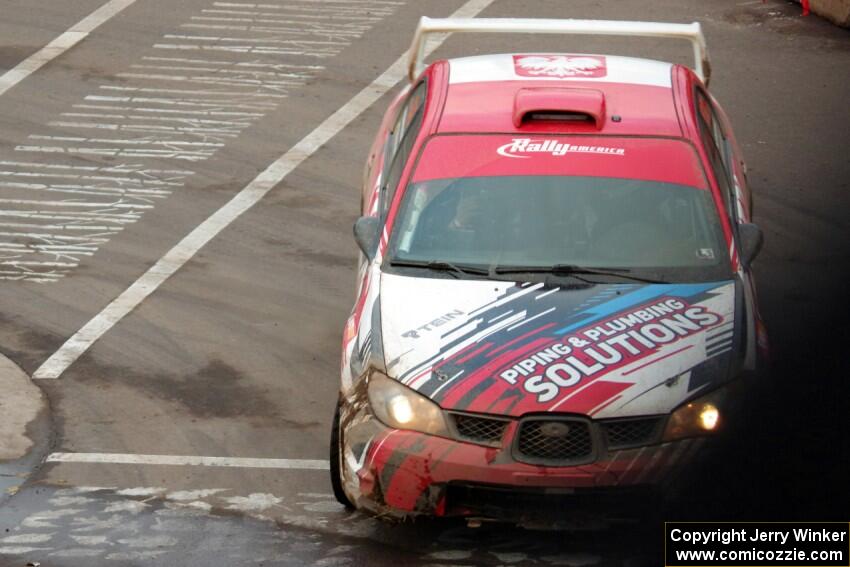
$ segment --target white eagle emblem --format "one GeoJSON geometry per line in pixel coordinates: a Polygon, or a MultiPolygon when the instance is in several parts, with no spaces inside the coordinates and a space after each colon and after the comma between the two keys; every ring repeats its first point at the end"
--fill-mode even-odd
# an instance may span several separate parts
{"type": "Polygon", "coordinates": [[[599,70],[604,68],[604,63],[599,58],[583,56],[574,57],[562,55],[547,56],[534,55],[517,58],[516,65],[529,75],[537,75],[557,77],[588,76],[596,76],[599,70]]]}

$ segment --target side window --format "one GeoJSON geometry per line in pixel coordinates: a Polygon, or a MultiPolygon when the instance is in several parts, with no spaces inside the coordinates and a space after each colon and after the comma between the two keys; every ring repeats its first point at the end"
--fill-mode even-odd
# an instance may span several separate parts
{"type": "Polygon", "coordinates": [[[711,167],[719,184],[723,200],[729,215],[733,218],[737,217],[735,204],[734,185],[731,163],[732,158],[731,151],[731,145],[728,141],[714,112],[712,104],[705,94],[698,90],[696,98],[697,104],[697,115],[700,135],[709,157],[711,167]]]}
{"type": "Polygon", "coordinates": [[[374,189],[373,182],[381,184],[387,174],[391,164],[392,157],[396,152],[404,134],[415,114],[410,112],[423,104],[426,90],[420,84],[408,92],[400,100],[394,101],[389,127],[385,128],[384,121],[381,126],[382,134],[377,147],[370,148],[371,152],[363,171],[362,185],[364,192],[361,198],[365,198],[368,192],[369,196],[374,189]],[[377,163],[380,169],[377,173],[374,171],[377,163]],[[381,159],[376,159],[379,154],[381,159]],[[374,172],[377,176],[373,177],[374,172]]]}
{"type": "Polygon", "coordinates": [[[407,132],[411,129],[411,125],[416,118],[418,113],[424,106],[426,91],[426,86],[424,81],[415,87],[400,112],[392,131],[391,136],[392,143],[390,144],[391,150],[390,155],[394,155],[400,146],[407,132]]]}
{"type": "Polygon", "coordinates": [[[380,212],[384,216],[394,195],[396,188],[422,124],[427,84],[423,82],[416,86],[400,111],[387,143],[383,170],[381,178],[381,197],[380,212]]]}

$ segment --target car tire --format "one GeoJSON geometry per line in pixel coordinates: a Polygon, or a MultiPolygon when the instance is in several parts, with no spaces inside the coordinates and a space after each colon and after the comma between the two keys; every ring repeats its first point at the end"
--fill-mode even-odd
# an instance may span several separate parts
{"type": "Polygon", "coordinates": [[[351,511],[356,508],[344,491],[342,477],[342,454],[340,424],[340,403],[337,404],[333,420],[330,443],[330,452],[329,459],[331,482],[334,495],[337,501],[351,511]]]}

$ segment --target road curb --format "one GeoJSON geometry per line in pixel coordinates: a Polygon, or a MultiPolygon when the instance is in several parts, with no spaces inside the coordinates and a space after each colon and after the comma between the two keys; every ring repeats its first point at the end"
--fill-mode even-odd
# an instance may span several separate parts
{"type": "Polygon", "coordinates": [[[42,461],[47,449],[49,434],[49,423],[46,397],[40,388],[33,383],[27,373],[5,356],[0,355],[0,503],[15,492],[26,479],[34,467],[42,461]]]}

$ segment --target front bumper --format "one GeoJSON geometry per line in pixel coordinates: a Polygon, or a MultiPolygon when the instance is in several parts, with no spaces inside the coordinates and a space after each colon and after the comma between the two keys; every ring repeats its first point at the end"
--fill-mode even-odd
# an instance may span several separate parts
{"type": "Polygon", "coordinates": [[[344,430],[344,483],[350,498],[360,507],[381,515],[399,518],[418,515],[483,517],[496,519],[517,520],[516,514],[525,515],[553,507],[563,512],[562,501],[568,501],[570,509],[585,507],[637,509],[645,500],[657,497],[656,488],[663,485],[665,496],[675,489],[677,480],[698,455],[703,456],[705,439],[691,439],[623,449],[596,448],[592,462],[568,466],[551,466],[521,462],[514,458],[511,440],[515,431],[507,431],[503,446],[486,446],[409,431],[389,429],[369,414],[362,414],[344,430]]]}

